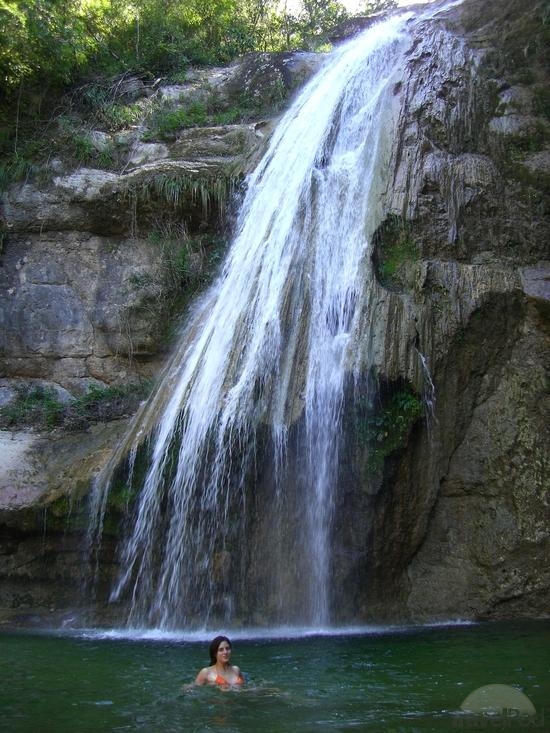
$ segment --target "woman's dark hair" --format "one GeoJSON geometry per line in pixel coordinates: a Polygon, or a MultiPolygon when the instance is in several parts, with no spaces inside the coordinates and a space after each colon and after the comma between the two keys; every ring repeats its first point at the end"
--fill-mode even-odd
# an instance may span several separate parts
{"type": "Polygon", "coordinates": [[[217,636],[211,641],[209,648],[209,652],[211,665],[216,664],[217,658],[216,656],[218,648],[223,641],[227,642],[231,650],[232,646],[230,640],[225,636],[217,636]]]}

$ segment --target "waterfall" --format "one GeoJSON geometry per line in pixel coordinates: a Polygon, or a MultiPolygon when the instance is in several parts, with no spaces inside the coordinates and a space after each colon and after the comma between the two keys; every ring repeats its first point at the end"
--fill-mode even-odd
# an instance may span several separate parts
{"type": "MultiPolygon", "coordinates": [[[[319,626],[331,623],[331,530],[337,489],[344,387],[359,333],[359,319],[371,280],[371,237],[385,215],[384,196],[390,184],[390,160],[396,120],[393,89],[404,66],[408,14],[390,18],[336,49],[294,102],[276,128],[266,154],[250,178],[227,259],[216,282],[196,304],[156,394],[140,414],[131,434],[98,482],[93,502],[102,509],[121,455],[131,456],[128,483],[137,490],[131,524],[120,555],[121,571],[111,596],[112,601],[129,599],[128,624],[168,627],[201,626],[238,619],[319,626]],[[261,471],[271,494],[256,496],[254,482],[261,471]],[[265,568],[261,587],[252,566],[260,561],[265,568]],[[271,511],[268,519],[259,520],[259,501],[263,512],[271,511]],[[257,551],[250,548],[249,533],[255,534],[257,551]],[[263,601],[265,613],[255,606],[263,601]]],[[[101,532],[101,512],[92,534],[101,532]]]]}
{"type": "Polygon", "coordinates": [[[426,424],[428,429],[428,433],[431,433],[433,424],[436,420],[435,414],[436,402],[436,391],[429,368],[427,358],[417,349],[417,353],[420,361],[424,378],[423,400],[426,416],[426,424]]]}

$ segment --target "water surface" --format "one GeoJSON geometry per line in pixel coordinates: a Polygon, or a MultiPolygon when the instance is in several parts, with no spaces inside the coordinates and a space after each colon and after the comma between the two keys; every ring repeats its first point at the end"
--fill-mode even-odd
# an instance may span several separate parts
{"type": "Polygon", "coordinates": [[[52,633],[0,633],[0,730],[12,733],[101,733],[109,731],[145,731],[153,733],[201,733],[223,731],[227,733],[265,733],[369,731],[399,733],[475,730],[550,730],[550,628],[547,623],[530,623],[378,629],[349,633],[292,638],[244,638],[247,634],[233,635],[234,662],[240,666],[248,680],[245,689],[230,691],[199,687],[183,694],[182,685],[192,680],[199,668],[208,663],[207,640],[173,634],[146,639],[118,638],[116,633],[78,632],[62,636],[52,633]],[[460,703],[476,688],[495,683],[517,686],[532,700],[538,717],[529,721],[477,719],[460,713],[460,703]]]}

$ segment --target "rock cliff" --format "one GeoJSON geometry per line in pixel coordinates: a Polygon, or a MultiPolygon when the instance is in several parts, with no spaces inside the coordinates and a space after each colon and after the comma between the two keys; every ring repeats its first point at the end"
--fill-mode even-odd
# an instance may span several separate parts
{"type": "Polygon", "coordinates": [[[365,369],[374,371],[383,392],[404,379],[424,392],[428,414],[423,428],[413,427],[404,450],[387,456],[381,483],[371,482],[370,496],[355,490],[362,483],[360,450],[349,456],[356,469],[349,472],[342,497],[342,529],[347,516],[363,516],[365,531],[356,566],[342,568],[342,583],[362,587],[355,597],[368,617],[435,618],[487,618],[546,615],[550,580],[543,558],[548,553],[550,533],[548,392],[550,263],[549,253],[549,151],[548,80],[547,22],[542,4],[509,2],[463,3],[440,24],[431,23],[410,53],[406,82],[395,92],[399,97],[401,136],[396,152],[391,214],[379,233],[380,291],[372,297],[379,326],[364,355],[365,369]],[[390,278],[384,276],[384,254],[401,247],[402,259],[390,278]]]}
{"type": "MultiPolygon", "coordinates": [[[[549,17],[542,1],[465,0],[419,29],[394,99],[400,134],[390,162],[395,175],[386,218],[377,231],[374,258],[378,281],[368,305],[376,313],[374,333],[362,349],[358,366],[369,401],[384,410],[404,388],[424,397],[424,417],[412,419],[396,444],[381,436],[381,459],[374,465],[356,390],[351,389],[346,409],[348,437],[335,528],[339,538],[333,566],[339,620],[431,619],[542,616],[548,612],[550,577],[546,564],[550,541],[550,432],[548,427],[550,343],[550,148],[549,17]]],[[[22,380],[53,386],[68,400],[90,388],[155,377],[167,349],[166,324],[183,287],[181,271],[174,275],[174,257],[185,252],[184,286],[195,272],[204,281],[209,254],[205,236],[223,235],[230,227],[231,197],[261,152],[274,121],[261,116],[247,124],[186,129],[170,141],[148,140],[144,128],[124,138],[126,157],[118,170],[70,169],[60,160],[45,184],[42,177],[11,188],[3,197],[2,215],[6,230],[0,271],[2,380],[0,399],[10,405],[22,380]],[[163,245],[150,234],[163,230],[163,245]]],[[[0,450],[5,457],[0,476],[1,575],[5,582],[0,604],[14,614],[31,607],[68,608],[78,600],[83,531],[80,501],[127,425],[126,419],[95,425],[84,433],[1,433],[0,450]]],[[[243,88],[273,100],[278,89],[293,89],[320,61],[311,55],[271,57],[259,54],[224,70],[212,70],[207,80],[223,97],[243,88]]],[[[195,78],[184,88],[159,90],[177,106],[182,96],[198,94],[195,78]]],[[[106,543],[103,572],[108,581],[112,547],[106,543]]],[[[99,130],[96,144],[113,144],[99,130]]]]}

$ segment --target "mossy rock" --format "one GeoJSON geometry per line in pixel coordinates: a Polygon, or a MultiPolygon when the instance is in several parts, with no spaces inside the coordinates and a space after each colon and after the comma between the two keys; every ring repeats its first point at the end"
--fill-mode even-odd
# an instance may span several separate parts
{"type": "Polygon", "coordinates": [[[406,445],[412,428],[422,417],[424,413],[424,405],[419,395],[409,385],[395,385],[385,387],[376,400],[372,400],[369,404],[357,404],[357,412],[356,427],[358,438],[366,450],[367,454],[367,462],[366,466],[369,477],[380,475],[383,471],[385,460],[390,456],[396,453],[406,445]]]}
{"type": "Polygon", "coordinates": [[[402,217],[390,214],[375,232],[374,239],[373,262],[376,276],[380,283],[389,289],[397,291],[409,290],[413,287],[416,276],[416,264],[418,260],[418,251],[412,236],[412,225],[402,217]]]}

